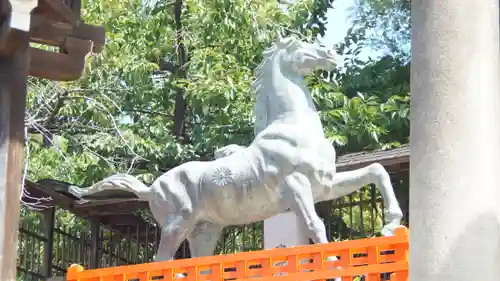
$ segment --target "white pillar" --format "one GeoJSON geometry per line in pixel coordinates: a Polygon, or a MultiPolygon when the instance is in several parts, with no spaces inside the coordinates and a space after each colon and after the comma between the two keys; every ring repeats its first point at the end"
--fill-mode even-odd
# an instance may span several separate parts
{"type": "Polygon", "coordinates": [[[412,0],[412,68],[411,83],[412,101],[411,124],[410,213],[410,281],[468,281],[472,280],[491,281],[500,281],[500,147],[499,54],[499,0],[412,0]]]}
{"type": "Polygon", "coordinates": [[[264,221],[264,249],[268,249],[280,247],[292,247],[302,245],[309,245],[309,239],[295,214],[291,212],[286,212],[270,218],[264,221]]]}

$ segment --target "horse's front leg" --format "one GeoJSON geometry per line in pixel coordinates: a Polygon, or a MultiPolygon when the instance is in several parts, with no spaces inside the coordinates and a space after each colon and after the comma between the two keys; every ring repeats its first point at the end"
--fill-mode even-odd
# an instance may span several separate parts
{"type": "Polygon", "coordinates": [[[385,225],[381,232],[385,236],[389,236],[394,234],[394,230],[401,225],[401,221],[403,214],[396,197],[394,191],[389,174],[382,165],[377,162],[366,167],[351,171],[337,173],[334,178],[333,185],[327,187],[326,196],[325,200],[329,200],[342,197],[358,190],[368,184],[375,184],[380,191],[385,207],[385,225]]]}
{"type": "Polygon", "coordinates": [[[297,215],[299,219],[306,228],[309,237],[316,243],[329,243],[326,234],[325,226],[323,222],[317,214],[314,207],[314,201],[311,188],[311,184],[308,178],[300,172],[295,172],[287,176],[280,184],[282,188],[284,203],[288,205],[293,212],[297,215]]]}
{"type": "MultiPolygon", "coordinates": [[[[315,210],[310,180],[306,176],[301,173],[295,172],[285,178],[281,184],[283,192],[285,204],[289,205],[291,210],[295,213],[301,222],[306,228],[309,237],[316,243],[328,243],[325,226],[321,219],[317,214],[315,210]]],[[[331,256],[326,259],[332,261],[338,260],[336,256],[331,256]]],[[[327,279],[334,281],[341,281],[341,278],[336,278],[334,279],[327,279]]]]}

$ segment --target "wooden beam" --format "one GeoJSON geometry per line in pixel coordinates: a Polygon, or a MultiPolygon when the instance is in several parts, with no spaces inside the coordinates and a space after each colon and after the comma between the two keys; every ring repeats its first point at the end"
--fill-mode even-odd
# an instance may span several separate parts
{"type": "Polygon", "coordinates": [[[401,147],[388,150],[378,150],[367,152],[352,153],[338,157],[337,164],[337,171],[340,172],[352,170],[361,168],[374,163],[379,163],[386,167],[386,169],[390,169],[394,166],[396,167],[400,165],[400,164],[409,163],[410,154],[409,145],[405,145],[401,147]]]}
{"type": "Polygon", "coordinates": [[[26,32],[28,32],[30,28],[31,14],[32,10],[38,5],[38,0],[10,0],[12,8],[11,18],[10,23],[11,28],[20,30],[26,32]]]}
{"type": "Polygon", "coordinates": [[[28,57],[29,38],[28,33],[17,32],[16,41],[8,43],[17,47],[9,55],[0,57],[0,173],[0,281],[16,281],[16,263],[18,230],[20,207],[21,182],[24,151],[24,123],[27,87],[27,77],[28,71],[27,67],[28,57]]]}
{"type": "Polygon", "coordinates": [[[85,61],[87,54],[91,52],[92,47],[92,43],[91,41],[68,37],[65,42],[64,48],[68,53],[59,53],[31,47],[30,50],[31,56],[29,70],[29,75],[56,81],[73,81],[79,79],[83,73],[85,66],[85,61]]]}
{"type": "MultiPolygon", "coordinates": [[[[37,13],[41,13],[48,14],[51,18],[56,19],[63,22],[71,24],[73,26],[77,26],[80,21],[80,15],[75,13],[72,9],[61,0],[39,0],[37,9],[37,13]]],[[[78,0],[76,1],[82,1],[78,0]]]]}
{"type": "Polygon", "coordinates": [[[6,42],[7,36],[10,30],[10,19],[12,10],[11,5],[9,0],[0,0],[0,49],[6,42]]]}
{"type": "Polygon", "coordinates": [[[47,205],[51,205],[56,206],[62,208],[66,210],[72,210],[73,204],[73,200],[49,188],[45,188],[38,184],[28,181],[26,181],[25,187],[30,194],[35,197],[39,198],[44,197],[50,197],[51,201],[47,202],[47,205]]]}
{"type": "Polygon", "coordinates": [[[90,25],[82,22],[75,27],[69,24],[58,22],[48,18],[44,15],[34,15],[32,21],[30,32],[31,42],[54,46],[59,46],[63,45],[67,37],[73,37],[79,39],[93,41],[93,46],[92,50],[95,54],[101,52],[105,43],[105,27],[90,25]]]}

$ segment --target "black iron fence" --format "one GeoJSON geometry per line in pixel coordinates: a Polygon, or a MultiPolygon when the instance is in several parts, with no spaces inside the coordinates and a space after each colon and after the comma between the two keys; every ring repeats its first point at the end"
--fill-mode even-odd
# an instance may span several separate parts
{"type": "Polygon", "coordinates": [[[324,220],[327,231],[329,237],[329,241],[339,241],[349,239],[356,239],[374,236],[378,234],[382,227],[384,222],[383,201],[378,190],[375,186],[369,186],[363,188],[359,191],[339,199],[331,201],[319,203],[316,207],[318,213],[324,220]]]}
{"type": "MultiPolygon", "coordinates": [[[[77,263],[89,268],[98,268],[141,263],[152,261],[159,241],[159,229],[153,221],[147,222],[145,230],[138,227],[127,226],[119,231],[110,229],[96,221],[82,219],[74,216],[63,210],[56,210],[51,208],[40,211],[35,211],[23,209],[19,235],[19,245],[17,262],[18,274],[18,280],[29,281],[39,281],[52,276],[61,276],[65,274],[66,268],[73,263],[77,263]]],[[[324,220],[330,241],[335,241],[374,236],[382,228],[384,216],[382,200],[377,190],[373,187],[366,187],[356,193],[334,201],[317,203],[317,211],[324,220]]],[[[258,250],[262,248],[263,222],[249,225],[229,227],[225,229],[215,253],[231,253],[258,250]]],[[[187,244],[183,243],[175,258],[189,257],[189,252],[187,244]]]]}
{"type": "MultiPolygon", "coordinates": [[[[139,228],[128,227],[128,232],[112,230],[94,221],[77,218],[65,211],[51,208],[40,211],[34,211],[23,208],[22,213],[22,218],[19,230],[19,238],[17,264],[17,280],[30,281],[37,281],[44,280],[48,277],[64,275],[68,267],[73,263],[77,263],[89,268],[98,268],[147,262],[152,260],[158,241],[150,239],[143,239],[137,235],[139,228]]],[[[147,225],[148,229],[153,231],[149,237],[154,237],[154,231],[158,232],[156,225],[152,223],[147,225]]]]}

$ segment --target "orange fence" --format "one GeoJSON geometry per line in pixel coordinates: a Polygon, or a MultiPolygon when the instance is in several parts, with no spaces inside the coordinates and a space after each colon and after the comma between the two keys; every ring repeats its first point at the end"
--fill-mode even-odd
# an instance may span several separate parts
{"type": "Polygon", "coordinates": [[[68,270],[66,281],[150,281],[154,280],[171,281],[177,280],[188,281],[218,281],[239,280],[253,281],[264,280],[297,281],[324,280],[342,276],[342,281],[352,281],[359,280],[363,275],[365,281],[380,281],[382,272],[390,276],[390,281],[408,281],[408,230],[402,226],[396,230],[396,235],[392,237],[382,237],[296,247],[275,249],[243,253],[150,263],[90,270],[84,270],[80,265],[72,265],[68,270]],[[332,256],[337,256],[338,260],[332,262],[326,259],[332,256]]]}

